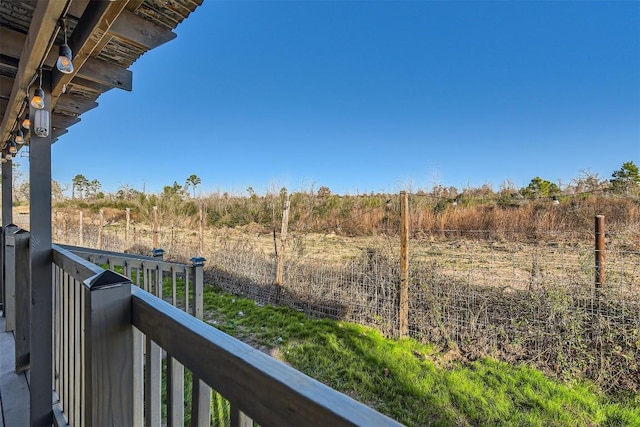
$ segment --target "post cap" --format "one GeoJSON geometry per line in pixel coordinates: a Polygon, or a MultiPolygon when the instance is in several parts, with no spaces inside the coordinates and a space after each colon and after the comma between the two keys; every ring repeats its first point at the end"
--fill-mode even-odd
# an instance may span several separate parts
{"type": "Polygon", "coordinates": [[[162,257],[164,253],[164,250],[160,248],[155,248],[151,250],[151,255],[154,257],[162,257]]]}
{"type": "Polygon", "coordinates": [[[192,266],[196,267],[200,266],[204,266],[204,262],[207,260],[203,257],[193,257],[189,260],[192,262],[192,266]]]}

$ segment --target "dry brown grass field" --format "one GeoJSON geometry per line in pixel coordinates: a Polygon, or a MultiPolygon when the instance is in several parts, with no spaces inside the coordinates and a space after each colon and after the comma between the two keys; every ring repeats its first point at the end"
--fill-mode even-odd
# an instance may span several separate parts
{"type": "MultiPolygon", "coordinates": [[[[466,361],[489,355],[505,361],[530,363],[554,376],[570,378],[581,377],[591,378],[606,389],[640,391],[640,210],[636,201],[616,199],[594,199],[564,202],[559,207],[537,202],[518,207],[472,206],[438,209],[415,198],[409,222],[409,336],[437,344],[466,361]],[[602,213],[606,216],[605,282],[601,289],[595,289],[594,215],[602,213]]],[[[312,316],[342,319],[372,326],[389,336],[398,336],[399,318],[400,245],[398,210],[383,201],[368,208],[356,208],[351,219],[312,218],[310,209],[295,213],[283,246],[277,220],[273,227],[251,222],[233,227],[203,227],[201,233],[197,217],[176,217],[160,214],[156,232],[148,216],[134,212],[127,233],[123,209],[102,208],[102,226],[96,209],[84,209],[82,229],[79,224],[80,210],[74,207],[56,208],[53,214],[53,238],[55,242],[120,252],[125,251],[148,255],[154,246],[165,249],[165,258],[187,262],[194,256],[205,256],[208,283],[225,291],[247,296],[262,303],[285,304],[312,316]],[[277,253],[285,258],[282,287],[275,286],[277,253]]],[[[22,212],[16,212],[16,223],[28,217],[22,212]]]]}

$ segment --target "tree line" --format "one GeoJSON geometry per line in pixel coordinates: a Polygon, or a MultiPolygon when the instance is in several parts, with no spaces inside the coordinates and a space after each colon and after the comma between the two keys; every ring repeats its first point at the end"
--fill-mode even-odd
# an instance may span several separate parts
{"type": "MultiPolygon", "coordinates": [[[[356,195],[336,195],[326,186],[291,192],[285,187],[260,195],[250,186],[244,194],[231,194],[221,191],[197,197],[196,190],[203,182],[196,174],[189,175],[182,184],[175,181],[158,193],[145,193],[125,184],[113,193],[104,192],[99,181],[77,173],[71,184],[71,198],[63,196],[64,189],[54,181],[53,189],[54,207],[72,206],[94,210],[111,207],[122,210],[128,207],[136,220],[150,222],[155,205],[166,225],[195,224],[200,220],[200,211],[204,212],[206,224],[216,227],[233,227],[257,224],[266,230],[278,227],[285,200],[291,201],[290,224],[291,230],[308,231],[340,231],[351,234],[374,233],[396,229],[397,194],[375,193],[356,195]]],[[[588,197],[623,197],[636,204],[640,195],[640,170],[632,160],[611,173],[611,179],[604,179],[594,173],[583,171],[567,185],[562,186],[540,177],[534,177],[526,187],[518,188],[506,180],[497,191],[489,185],[461,189],[436,185],[428,191],[420,189],[407,189],[412,196],[412,209],[426,217],[430,215],[442,215],[454,208],[496,208],[508,209],[533,204],[540,206],[562,203],[580,207],[588,197]]],[[[28,181],[14,185],[14,197],[18,203],[28,200],[28,181]]]]}
{"type": "MultiPolygon", "coordinates": [[[[196,189],[202,182],[198,175],[191,175],[181,184],[177,182],[164,186],[162,192],[149,194],[124,185],[114,193],[103,193],[95,182],[79,174],[74,180],[73,198],[57,201],[53,207],[73,207],[94,210],[110,207],[122,212],[128,207],[134,220],[141,222],[152,222],[155,205],[164,227],[196,227],[202,214],[207,225],[214,227],[240,227],[250,225],[258,226],[264,231],[279,229],[285,200],[290,202],[289,226],[292,231],[311,232],[335,232],[353,235],[384,233],[395,233],[399,223],[399,194],[375,193],[355,195],[336,195],[326,186],[291,192],[285,187],[260,195],[250,186],[244,194],[231,194],[221,191],[197,197],[196,189]]],[[[475,188],[458,189],[454,187],[434,186],[430,191],[409,189],[412,210],[419,218],[414,225],[418,228],[448,227],[458,229],[476,229],[518,227],[524,230],[531,218],[538,218],[549,209],[549,221],[572,228],[585,230],[591,225],[593,213],[606,214],[621,224],[630,223],[639,210],[640,174],[634,162],[625,162],[621,168],[612,173],[611,179],[605,180],[585,170],[568,185],[561,186],[536,176],[528,185],[519,189],[506,181],[497,191],[488,185],[475,188]]]]}

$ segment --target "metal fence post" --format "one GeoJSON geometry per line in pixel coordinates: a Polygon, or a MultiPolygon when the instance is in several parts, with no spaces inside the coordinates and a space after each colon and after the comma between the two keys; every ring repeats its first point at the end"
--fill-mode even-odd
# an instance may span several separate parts
{"type": "Polygon", "coordinates": [[[129,279],[111,271],[106,271],[85,281],[83,287],[84,309],[84,327],[85,339],[84,350],[85,370],[84,378],[85,382],[83,399],[84,425],[90,426],[95,425],[134,426],[134,400],[143,398],[134,395],[133,366],[133,331],[131,316],[131,291],[132,284],[129,279]]]}

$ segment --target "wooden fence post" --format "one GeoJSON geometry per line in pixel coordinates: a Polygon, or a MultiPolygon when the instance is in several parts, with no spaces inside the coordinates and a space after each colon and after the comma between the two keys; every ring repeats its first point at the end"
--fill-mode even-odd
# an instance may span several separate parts
{"type": "Polygon", "coordinates": [[[404,191],[400,192],[401,198],[401,276],[399,300],[399,334],[400,338],[408,337],[409,328],[408,313],[408,253],[409,217],[408,194],[404,191]]]}
{"type": "Polygon", "coordinates": [[[204,209],[202,203],[200,203],[199,208],[199,253],[198,255],[202,256],[204,253],[204,209]]]}
{"type": "Polygon", "coordinates": [[[158,210],[157,206],[153,206],[153,248],[157,248],[158,246],[158,210]]]}
{"type": "Polygon", "coordinates": [[[79,215],[79,246],[84,247],[84,234],[83,229],[84,231],[83,224],[83,212],[84,211],[80,210],[79,215]]]}
{"type": "Polygon", "coordinates": [[[99,209],[99,222],[98,237],[98,241],[97,243],[98,249],[102,250],[103,248],[103,237],[104,217],[104,213],[103,209],[99,209]]]}
{"type": "Polygon", "coordinates": [[[70,244],[68,232],[67,215],[63,213],[62,218],[62,227],[60,240],[66,242],[64,243],[70,244]]]}
{"type": "Polygon", "coordinates": [[[124,250],[128,249],[130,247],[129,242],[130,219],[130,208],[126,208],[126,217],[125,236],[125,246],[124,250]]]}
{"type": "Polygon", "coordinates": [[[288,199],[285,203],[283,212],[281,229],[280,242],[281,240],[280,250],[277,256],[277,262],[276,283],[278,286],[282,286],[283,282],[284,258],[285,246],[287,236],[288,226],[288,222],[290,205],[290,201],[288,199]]]}
{"type": "Polygon", "coordinates": [[[602,214],[595,216],[595,282],[596,294],[598,298],[603,293],[605,284],[605,218],[602,214]]]}

